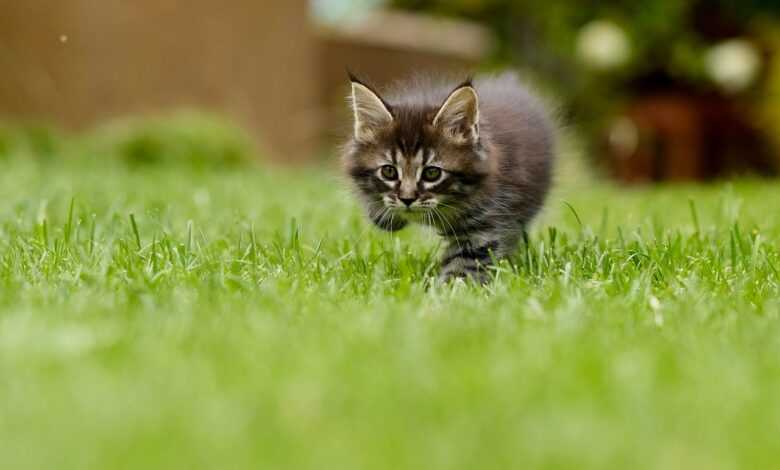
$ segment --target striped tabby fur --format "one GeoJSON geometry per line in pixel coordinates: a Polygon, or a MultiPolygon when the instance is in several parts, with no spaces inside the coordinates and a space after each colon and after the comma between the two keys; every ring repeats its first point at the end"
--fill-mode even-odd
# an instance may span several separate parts
{"type": "Polygon", "coordinates": [[[345,147],[343,162],[372,221],[380,228],[390,231],[401,230],[411,221],[434,227],[449,243],[441,262],[441,279],[472,278],[479,282],[488,281],[490,264],[514,252],[526,226],[542,206],[550,185],[555,130],[543,106],[512,73],[465,82],[459,85],[435,82],[429,79],[417,79],[400,83],[393,89],[381,95],[369,85],[351,76],[354,129],[352,137],[345,147]]]}

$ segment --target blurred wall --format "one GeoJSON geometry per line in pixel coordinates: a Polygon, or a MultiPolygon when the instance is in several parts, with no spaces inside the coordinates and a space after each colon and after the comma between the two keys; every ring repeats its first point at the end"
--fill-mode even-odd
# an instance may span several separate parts
{"type": "Polygon", "coordinates": [[[256,134],[259,142],[278,158],[299,159],[311,156],[317,135],[316,103],[317,91],[315,55],[315,41],[307,27],[307,0],[232,0],[221,2],[210,0],[190,0],[186,2],[170,0],[0,0],[0,118],[41,120],[74,129],[89,126],[105,118],[124,114],[154,112],[173,108],[190,107],[227,113],[256,134]]]}

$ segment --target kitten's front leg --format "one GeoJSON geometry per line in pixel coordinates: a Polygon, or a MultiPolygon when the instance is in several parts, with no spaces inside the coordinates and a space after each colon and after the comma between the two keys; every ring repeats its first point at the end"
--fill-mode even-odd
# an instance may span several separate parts
{"type": "Polygon", "coordinates": [[[504,252],[502,240],[493,239],[483,240],[475,239],[451,240],[449,245],[442,259],[439,281],[448,282],[455,279],[470,279],[479,284],[486,284],[491,278],[489,270],[500,253],[504,252]]]}

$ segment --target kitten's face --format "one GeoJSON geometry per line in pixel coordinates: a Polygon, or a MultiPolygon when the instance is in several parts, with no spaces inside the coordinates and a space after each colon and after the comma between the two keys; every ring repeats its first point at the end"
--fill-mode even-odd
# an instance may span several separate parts
{"type": "Polygon", "coordinates": [[[429,214],[444,214],[455,211],[467,205],[470,198],[478,192],[487,173],[486,155],[480,143],[478,101],[476,92],[470,84],[464,84],[453,91],[441,106],[436,108],[416,107],[401,107],[386,103],[368,87],[358,82],[352,82],[352,101],[355,120],[354,136],[346,156],[347,169],[368,203],[372,218],[379,212],[436,224],[437,220],[429,214]]]}

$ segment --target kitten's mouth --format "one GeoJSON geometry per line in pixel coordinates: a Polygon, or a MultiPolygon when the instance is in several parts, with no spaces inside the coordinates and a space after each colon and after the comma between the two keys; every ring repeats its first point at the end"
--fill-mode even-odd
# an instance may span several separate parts
{"type": "Polygon", "coordinates": [[[434,200],[417,201],[410,205],[405,204],[390,198],[385,198],[384,201],[385,208],[398,214],[408,215],[417,214],[423,214],[435,211],[438,205],[434,200]]]}

